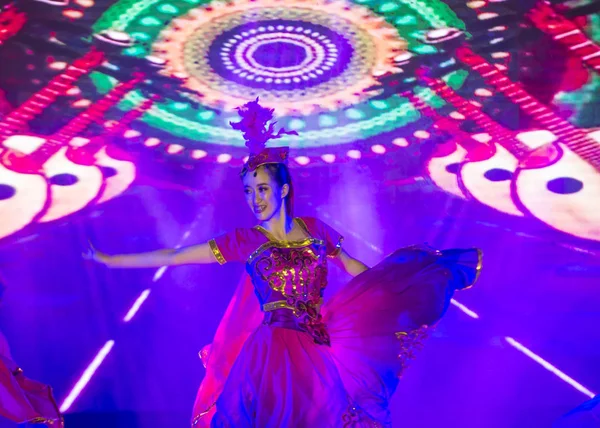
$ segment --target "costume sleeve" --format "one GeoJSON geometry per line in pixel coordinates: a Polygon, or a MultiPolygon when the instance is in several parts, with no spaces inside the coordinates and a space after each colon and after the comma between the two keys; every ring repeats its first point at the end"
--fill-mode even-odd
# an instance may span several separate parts
{"type": "Polygon", "coordinates": [[[309,231],[314,237],[325,241],[327,257],[336,258],[342,251],[342,243],[344,238],[340,233],[324,222],[316,218],[308,217],[303,219],[309,231]]]}
{"type": "Polygon", "coordinates": [[[244,242],[241,229],[236,229],[210,240],[208,243],[217,261],[222,265],[228,262],[243,261],[242,248],[244,242]]]}

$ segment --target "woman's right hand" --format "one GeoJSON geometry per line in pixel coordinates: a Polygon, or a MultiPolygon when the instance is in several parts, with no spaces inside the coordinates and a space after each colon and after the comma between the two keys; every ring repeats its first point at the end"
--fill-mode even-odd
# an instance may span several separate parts
{"type": "Polygon", "coordinates": [[[108,264],[110,256],[99,251],[88,241],[88,247],[86,251],[81,255],[85,260],[89,260],[104,264],[108,264]]]}

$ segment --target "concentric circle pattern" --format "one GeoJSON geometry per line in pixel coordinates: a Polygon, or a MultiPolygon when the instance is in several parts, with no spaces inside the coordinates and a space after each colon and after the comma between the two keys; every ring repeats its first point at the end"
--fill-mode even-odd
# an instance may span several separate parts
{"type": "Polygon", "coordinates": [[[279,1],[261,0],[250,2],[244,0],[231,3],[222,9],[208,7],[193,10],[182,20],[178,20],[162,32],[159,41],[153,45],[154,54],[163,56],[167,61],[169,72],[189,76],[187,85],[198,93],[204,103],[231,112],[241,101],[259,96],[263,103],[276,109],[279,115],[299,112],[305,115],[319,111],[334,110],[342,106],[355,104],[366,98],[364,89],[376,83],[373,77],[373,70],[384,72],[391,69],[391,59],[404,50],[406,44],[392,27],[362,7],[339,2],[288,0],[283,7],[279,1]]]}
{"type": "MultiPolygon", "coordinates": [[[[287,137],[280,141],[298,149],[348,143],[392,131],[418,119],[419,115],[404,99],[397,97],[374,101],[365,89],[375,84],[377,75],[393,70],[392,59],[409,48],[414,52],[429,53],[435,48],[421,43],[419,36],[428,28],[444,26],[465,27],[448,6],[438,0],[361,1],[357,2],[334,0],[235,0],[227,2],[202,2],[195,0],[149,0],[142,2],[123,0],[109,9],[94,26],[96,31],[111,28],[129,32],[139,43],[125,52],[134,56],[156,55],[166,59],[166,72],[185,78],[186,86],[193,91],[192,99],[207,108],[198,110],[185,103],[165,103],[148,115],[147,122],[180,137],[212,144],[243,146],[243,139],[227,125],[235,115],[234,109],[245,101],[260,97],[262,103],[275,109],[279,125],[301,132],[299,137],[287,137]]],[[[95,83],[103,92],[112,85],[108,77],[94,76],[95,83]]],[[[453,85],[460,85],[467,72],[457,72],[452,77],[453,85]]],[[[139,93],[126,100],[131,105],[142,100],[139,93]]]]}
{"type": "MultiPolygon", "coordinates": [[[[241,25],[219,36],[211,45],[208,54],[208,63],[222,78],[242,85],[265,90],[287,91],[292,94],[299,93],[306,88],[311,88],[340,75],[347,69],[354,50],[351,43],[341,35],[326,27],[297,20],[273,20],[264,22],[256,29],[254,24],[241,25]]],[[[188,68],[192,74],[202,76],[202,69],[197,67],[198,61],[193,61],[188,68]]],[[[185,57],[198,55],[195,43],[191,43],[185,57]]]]}

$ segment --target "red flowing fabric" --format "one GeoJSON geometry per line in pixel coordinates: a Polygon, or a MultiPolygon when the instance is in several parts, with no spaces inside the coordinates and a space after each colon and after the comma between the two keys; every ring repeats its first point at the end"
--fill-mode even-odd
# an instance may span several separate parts
{"type": "Polygon", "coordinates": [[[53,427],[63,427],[63,422],[58,408],[52,395],[52,391],[49,386],[25,377],[15,362],[11,358],[7,342],[0,332],[0,416],[18,423],[43,423],[53,427]]]}
{"type": "MultiPolygon", "coordinates": [[[[332,383],[321,394],[324,400],[330,399],[332,405],[343,403],[342,392],[346,394],[368,414],[343,416],[349,418],[345,426],[388,426],[390,418],[388,405],[405,365],[404,357],[412,355],[412,350],[420,345],[424,332],[422,326],[433,326],[443,315],[447,309],[454,290],[463,289],[476,281],[481,267],[481,253],[476,249],[437,251],[421,245],[398,250],[375,267],[354,278],[323,306],[322,313],[331,337],[332,348],[315,345],[309,335],[286,329],[271,329],[267,326],[259,327],[262,316],[249,276],[242,280],[219,326],[213,343],[206,354],[207,372],[199,391],[194,409],[193,427],[209,427],[215,413],[215,402],[223,390],[228,377],[233,376],[223,406],[217,426],[229,426],[224,419],[245,407],[231,390],[251,379],[258,384],[267,384],[269,390],[281,391],[297,386],[309,376],[302,376],[294,381],[265,373],[261,361],[268,365],[264,352],[283,344],[289,348],[292,339],[296,338],[300,341],[292,353],[280,352],[275,354],[292,358],[308,354],[307,364],[295,364],[280,360],[272,364],[296,367],[290,373],[295,375],[304,368],[313,367],[316,372],[331,375],[332,383]],[[232,369],[247,339],[251,342],[240,362],[236,363],[237,370],[232,374],[232,369]],[[277,380],[284,385],[270,385],[277,380]],[[260,346],[264,342],[271,346],[260,346]]],[[[294,419],[293,410],[311,410],[310,400],[300,407],[287,409],[283,419],[264,411],[278,400],[266,400],[256,420],[267,421],[272,415],[275,423],[294,419]]],[[[319,383],[313,388],[304,388],[315,392],[319,383]]]]}

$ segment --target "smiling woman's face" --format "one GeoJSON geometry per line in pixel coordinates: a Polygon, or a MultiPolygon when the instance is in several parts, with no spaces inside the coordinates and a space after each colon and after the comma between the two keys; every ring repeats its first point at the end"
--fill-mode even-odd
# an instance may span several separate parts
{"type": "Polygon", "coordinates": [[[244,191],[248,205],[257,219],[260,221],[267,221],[280,211],[285,197],[287,193],[287,185],[280,187],[268,171],[264,166],[261,166],[254,171],[246,173],[243,178],[244,191]]]}

